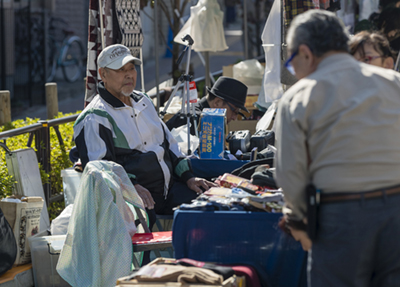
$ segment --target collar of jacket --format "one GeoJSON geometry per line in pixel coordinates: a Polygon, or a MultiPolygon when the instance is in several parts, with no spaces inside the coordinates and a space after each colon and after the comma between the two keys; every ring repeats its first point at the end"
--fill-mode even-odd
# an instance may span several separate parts
{"type": "MultiPolygon", "coordinates": [[[[109,92],[105,89],[103,81],[98,84],[98,87],[99,95],[109,104],[115,108],[120,108],[125,106],[124,103],[114,96],[109,92]]],[[[143,96],[133,91],[131,95],[129,96],[136,102],[138,102],[143,96]]]]}
{"type": "Polygon", "coordinates": [[[209,105],[206,97],[203,97],[203,98],[199,100],[196,106],[195,105],[196,110],[197,112],[197,110],[201,112],[204,108],[210,108],[210,106],[209,105]]]}

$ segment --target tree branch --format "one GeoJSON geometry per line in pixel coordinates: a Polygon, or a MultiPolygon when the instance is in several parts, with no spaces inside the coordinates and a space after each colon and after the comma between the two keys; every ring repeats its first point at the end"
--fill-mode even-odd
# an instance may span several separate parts
{"type": "Polygon", "coordinates": [[[171,30],[173,26],[172,23],[171,15],[169,13],[168,8],[163,1],[159,1],[160,6],[166,17],[169,25],[171,28],[171,30]]]}

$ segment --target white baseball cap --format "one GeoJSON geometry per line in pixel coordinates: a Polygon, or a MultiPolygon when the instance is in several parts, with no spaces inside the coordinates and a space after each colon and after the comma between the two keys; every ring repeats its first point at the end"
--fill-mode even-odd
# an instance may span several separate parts
{"type": "Polygon", "coordinates": [[[119,44],[114,44],[116,45],[111,45],[107,47],[102,51],[98,57],[97,62],[98,68],[102,68],[106,67],[115,70],[119,69],[129,62],[134,62],[135,65],[141,65],[142,63],[140,59],[133,57],[130,51],[126,46],[119,44]]]}

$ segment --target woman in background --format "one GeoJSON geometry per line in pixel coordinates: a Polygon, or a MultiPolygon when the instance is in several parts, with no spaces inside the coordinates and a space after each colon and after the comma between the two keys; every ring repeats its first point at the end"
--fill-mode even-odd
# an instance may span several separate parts
{"type": "Polygon", "coordinates": [[[371,33],[366,31],[362,31],[353,36],[350,40],[350,53],[359,61],[369,64],[389,69],[394,69],[394,55],[390,47],[389,42],[384,36],[378,33],[371,33]]]}

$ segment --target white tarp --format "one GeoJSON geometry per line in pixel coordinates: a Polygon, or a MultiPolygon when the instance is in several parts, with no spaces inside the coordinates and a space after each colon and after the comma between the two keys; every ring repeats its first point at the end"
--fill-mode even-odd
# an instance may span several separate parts
{"type": "Polygon", "coordinates": [[[283,90],[281,82],[281,0],[275,0],[272,7],[262,34],[262,38],[265,55],[265,69],[263,81],[263,87],[261,90],[257,103],[260,107],[268,108],[272,102],[281,98],[283,94],[283,90]]]}
{"type": "Polygon", "coordinates": [[[179,32],[174,38],[174,42],[184,45],[188,45],[180,39],[188,33],[194,41],[192,48],[197,52],[212,52],[223,51],[229,48],[226,44],[223,26],[224,13],[221,11],[217,0],[199,0],[198,4],[191,7],[191,16],[179,32]]]}

